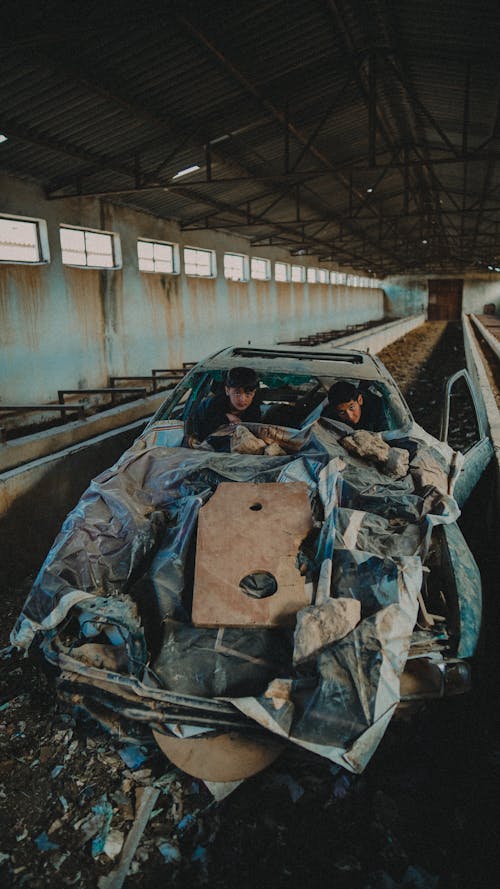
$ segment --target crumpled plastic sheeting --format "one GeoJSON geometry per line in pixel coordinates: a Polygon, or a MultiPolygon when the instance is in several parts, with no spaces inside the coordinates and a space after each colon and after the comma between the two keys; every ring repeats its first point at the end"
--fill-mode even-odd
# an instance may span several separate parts
{"type": "Polygon", "coordinates": [[[327,420],[298,432],[278,427],[248,424],[253,433],[268,443],[276,439],[287,453],[282,456],[250,455],[157,446],[141,439],[112,467],[95,479],[67,518],[38,575],[10,638],[13,644],[27,649],[36,635],[50,661],[67,665],[76,665],[74,676],[88,676],[87,684],[120,701],[120,689],[128,688],[124,711],[132,720],[138,712],[129,702],[140,695],[140,722],[148,724],[148,696],[150,700],[150,724],[157,722],[159,705],[182,695],[182,706],[213,698],[213,707],[223,697],[258,725],[357,772],[365,766],[384,732],[399,699],[399,683],[417,613],[422,567],[432,524],[454,522],[459,512],[451,493],[459,464],[454,453],[415,425],[403,434],[384,433],[391,445],[409,450],[410,472],[397,481],[358,457],[349,454],[341,443],[347,428],[327,420]],[[312,665],[293,673],[290,636],[284,631],[205,630],[191,627],[190,616],[197,511],[222,481],[282,482],[303,481],[308,485],[314,515],[322,518],[308,578],[318,604],[331,596],[359,598],[362,620],[349,634],[321,651],[312,665]],[[99,642],[104,652],[116,645],[126,652],[129,669],[114,673],[121,659],[102,657],[103,669],[97,669],[94,655],[99,642]],[[273,697],[275,677],[290,681],[289,699],[273,697]],[[424,466],[437,484],[424,484],[431,476],[421,474],[424,466]]]}
{"type": "Polygon", "coordinates": [[[271,679],[288,671],[292,652],[289,634],[275,629],[257,628],[194,628],[190,625],[166,620],[161,648],[153,666],[155,675],[159,677],[165,687],[175,689],[182,693],[212,697],[243,696],[264,691],[271,679]]]}

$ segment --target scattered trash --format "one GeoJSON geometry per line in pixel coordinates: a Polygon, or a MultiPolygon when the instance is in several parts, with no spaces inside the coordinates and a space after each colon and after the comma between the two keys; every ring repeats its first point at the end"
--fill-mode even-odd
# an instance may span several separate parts
{"type": "Polygon", "coordinates": [[[62,765],[56,765],[52,770],[50,774],[50,777],[54,779],[63,771],[64,766],[62,765]]]}
{"type": "Polygon", "coordinates": [[[176,828],[178,833],[182,833],[186,831],[192,827],[196,824],[196,818],[193,814],[189,813],[179,821],[176,828]]]}
{"type": "Polygon", "coordinates": [[[122,849],[124,841],[124,835],[121,831],[114,829],[109,832],[104,845],[103,851],[109,858],[113,860],[118,856],[122,849]]]}
{"type": "Polygon", "coordinates": [[[207,861],[207,849],[199,844],[194,851],[191,857],[191,861],[200,863],[202,865],[206,865],[207,861]]]}
{"type": "Polygon", "coordinates": [[[37,836],[34,841],[38,849],[43,852],[48,851],[59,849],[59,844],[52,842],[48,837],[47,833],[44,831],[37,836]]]}
{"type": "Polygon", "coordinates": [[[105,876],[100,877],[98,884],[99,889],[121,889],[126,877],[145,828],[160,792],[157,788],[146,787],[138,797],[139,803],[135,821],[125,841],[118,866],[105,876]]]}
{"type": "Polygon", "coordinates": [[[165,863],[169,864],[181,861],[181,855],[178,847],[169,841],[165,841],[160,843],[158,847],[159,850],[164,859],[165,863]]]}
{"type": "Polygon", "coordinates": [[[73,826],[75,830],[80,830],[82,834],[80,842],[80,846],[84,846],[86,842],[91,839],[93,840],[91,849],[93,857],[97,857],[103,850],[109,832],[113,811],[111,805],[104,794],[97,804],[93,806],[92,811],[85,817],[77,821],[73,826]]]}
{"type": "Polygon", "coordinates": [[[146,760],[147,756],[143,747],[131,745],[119,749],[118,753],[120,757],[129,769],[138,769],[141,764],[146,760]]]}
{"type": "Polygon", "coordinates": [[[112,807],[104,795],[99,802],[94,806],[92,810],[97,817],[101,819],[101,825],[98,833],[93,839],[91,848],[92,856],[96,857],[104,850],[108,836],[113,812],[112,807]]]}
{"type": "Polygon", "coordinates": [[[53,862],[53,866],[56,871],[59,871],[63,863],[70,857],[71,853],[70,851],[65,851],[58,856],[53,862]]]}

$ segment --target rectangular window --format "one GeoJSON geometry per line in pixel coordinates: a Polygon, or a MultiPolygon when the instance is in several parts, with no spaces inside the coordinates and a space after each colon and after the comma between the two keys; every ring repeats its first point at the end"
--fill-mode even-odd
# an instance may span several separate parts
{"type": "Polygon", "coordinates": [[[291,278],[292,282],[297,282],[301,283],[305,281],[305,268],[301,266],[295,265],[291,265],[291,278]]]}
{"type": "Polygon", "coordinates": [[[249,277],[248,272],[248,257],[244,255],[231,253],[226,253],[224,256],[224,274],[225,278],[234,281],[240,281],[247,282],[249,277]]]}
{"type": "Polygon", "coordinates": [[[60,240],[62,251],[62,264],[85,268],[94,268],[111,269],[121,267],[121,253],[119,237],[113,233],[94,230],[83,229],[66,226],[60,226],[60,240]]]}
{"type": "Polygon", "coordinates": [[[49,262],[50,258],[46,221],[41,219],[29,219],[18,217],[0,216],[0,262],[40,264],[49,262]]]}
{"type": "Polygon", "coordinates": [[[316,283],[317,281],[317,274],[318,270],[314,268],[307,268],[307,279],[308,283],[316,283]]]}
{"type": "Polygon", "coordinates": [[[317,281],[318,279],[318,283],[324,284],[328,284],[328,279],[329,275],[328,270],[323,268],[324,269],[319,269],[317,270],[318,276],[317,281]]]}
{"type": "Polygon", "coordinates": [[[256,257],[251,257],[251,278],[257,280],[270,280],[271,276],[271,265],[270,260],[256,257]]]}
{"type": "Polygon", "coordinates": [[[177,245],[166,242],[161,242],[143,239],[137,239],[138,266],[140,271],[174,274],[178,274],[179,270],[179,254],[177,245]]]}
{"type": "Polygon", "coordinates": [[[275,280],[278,282],[286,282],[290,280],[290,267],[288,263],[280,262],[275,262],[275,280]]]}
{"type": "Polygon", "coordinates": [[[215,277],[216,273],[216,262],[215,251],[203,249],[184,247],[184,267],[186,275],[204,277],[215,277]]]}

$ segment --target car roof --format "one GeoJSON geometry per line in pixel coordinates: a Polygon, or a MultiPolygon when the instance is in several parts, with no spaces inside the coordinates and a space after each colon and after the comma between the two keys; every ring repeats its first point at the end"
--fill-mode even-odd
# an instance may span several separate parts
{"type": "Polygon", "coordinates": [[[332,377],[347,377],[366,380],[385,380],[394,383],[393,379],[382,363],[374,356],[362,351],[339,347],[326,351],[298,346],[261,346],[249,344],[244,346],[231,346],[217,352],[198,363],[193,370],[208,371],[237,366],[250,366],[260,373],[276,371],[286,373],[305,373],[313,375],[332,377]]]}

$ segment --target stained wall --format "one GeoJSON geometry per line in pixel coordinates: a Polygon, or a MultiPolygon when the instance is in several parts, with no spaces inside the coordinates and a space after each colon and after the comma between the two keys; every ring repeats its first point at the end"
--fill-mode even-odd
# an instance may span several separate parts
{"type": "MultiPolygon", "coordinates": [[[[0,213],[43,218],[47,221],[51,260],[47,265],[27,266],[0,263],[0,396],[2,403],[23,403],[56,400],[57,389],[106,386],[110,375],[150,374],[152,368],[175,367],[186,361],[193,361],[231,343],[276,343],[323,330],[344,328],[349,324],[381,319],[384,314],[384,293],[379,289],[324,285],[250,281],[246,283],[226,281],[223,275],[223,253],[230,251],[290,262],[289,251],[260,247],[253,253],[246,239],[213,232],[181,232],[177,224],[121,206],[86,198],[48,201],[36,186],[0,174],[0,213]],[[169,241],[183,245],[216,250],[218,274],[212,279],[175,275],[143,273],[137,267],[137,237],[169,241]],[[62,264],[58,225],[67,224],[115,232],[120,236],[123,268],[111,271],[71,268],[62,264]]],[[[314,257],[301,257],[293,261],[304,266],[318,264],[314,257]]]]}

